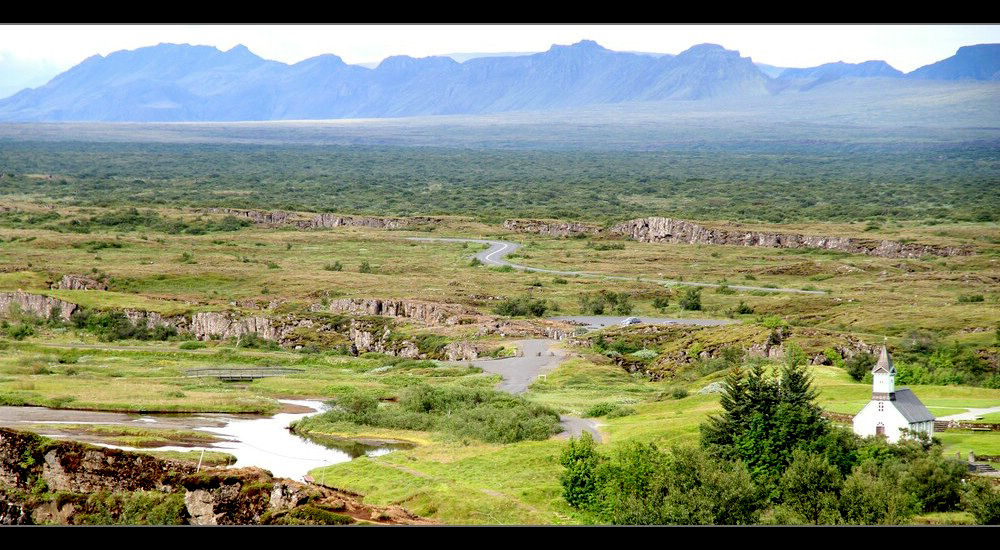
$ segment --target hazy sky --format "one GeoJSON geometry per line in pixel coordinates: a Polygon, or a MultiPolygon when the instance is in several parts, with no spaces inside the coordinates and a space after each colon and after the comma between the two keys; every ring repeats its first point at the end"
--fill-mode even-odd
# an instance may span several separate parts
{"type": "Polygon", "coordinates": [[[0,61],[45,62],[64,70],[95,54],[105,55],[121,49],[132,49],[164,42],[210,45],[225,50],[241,43],[263,58],[292,63],[323,53],[337,54],[348,63],[376,62],[392,55],[404,54],[416,57],[465,52],[534,52],[547,50],[552,44],[568,44],[591,38],[607,48],[619,51],[640,51],[676,54],[695,44],[711,42],[736,50],[758,62],[785,67],[806,67],[834,61],[859,62],[881,58],[904,73],[953,55],[959,46],[981,43],[1000,43],[1000,25],[11,25],[0,25],[0,61]]]}

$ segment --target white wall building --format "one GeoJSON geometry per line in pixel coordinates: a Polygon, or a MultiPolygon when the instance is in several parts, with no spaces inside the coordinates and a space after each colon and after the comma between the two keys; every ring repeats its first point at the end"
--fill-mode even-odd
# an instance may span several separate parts
{"type": "Polygon", "coordinates": [[[878,360],[872,371],[873,387],[872,399],[853,419],[853,431],[862,437],[876,435],[884,436],[892,443],[898,442],[904,429],[912,433],[922,432],[932,436],[934,417],[909,388],[895,389],[895,377],[896,373],[887,349],[883,346],[878,360]]]}

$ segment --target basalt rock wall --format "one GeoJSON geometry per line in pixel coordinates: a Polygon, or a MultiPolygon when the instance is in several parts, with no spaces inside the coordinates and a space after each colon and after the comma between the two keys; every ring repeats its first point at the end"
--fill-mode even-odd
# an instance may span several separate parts
{"type": "Polygon", "coordinates": [[[238,338],[247,334],[254,334],[261,338],[278,341],[281,335],[280,325],[268,317],[260,316],[240,316],[223,312],[200,312],[191,316],[190,332],[198,339],[205,340],[212,337],[231,338],[238,338]]]}
{"type": "Polygon", "coordinates": [[[504,221],[503,227],[508,230],[524,233],[536,233],[549,236],[558,237],[566,237],[578,235],[595,235],[599,234],[603,231],[599,226],[575,222],[559,222],[553,221],[531,220],[510,219],[504,221]]]}
{"type": "Polygon", "coordinates": [[[327,306],[316,304],[310,308],[314,311],[327,311],[333,313],[346,313],[358,315],[375,315],[396,318],[404,318],[416,320],[431,325],[445,325],[466,324],[486,319],[475,310],[456,304],[449,304],[412,300],[372,299],[339,299],[331,301],[327,306]]]}
{"type": "Polygon", "coordinates": [[[849,253],[894,258],[917,258],[927,255],[945,256],[968,255],[973,251],[960,247],[952,247],[869,239],[761,232],[724,228],[711,228],[685,221],[659,217],[649,217],[627,221],[611,227],[610,233],[625,236],[641,242],[661,243],[712,244],[781,248],[815,248],[844,251],[849,253]]]}
{"type": "Polygon", "coordinates": [[[398,229],[441,222],[442,218],[423,217],[401,218],[391,218],[364,216],[346,216],[327,213],[309,214],[280,211],[270,211],[223,208],[210,208],[195,210],[199,212],[229,215],[240,218],[247,219],[257,224],[270,226],[289,225],[304,229],[316,229],[340,227],[364,227],[380,229],[398,229]]]}
{"type": "Polygon", "coordinates": [[[11,308],[18,309],[22,312],[48,319],[57,312],[60,318],[67,322],[78,306],[72,303],[42,295],[19,292],[6,292],[0,293],[0,315],[8,315],[12,313],[11,308]]]}
{"type": "Polygon", "coordinates": [[[60,281],[53,287],[57,289],[78,290],[107,290],[107,284],[101,281],[80,275],[68,274],[62,277],[60,281]]]}

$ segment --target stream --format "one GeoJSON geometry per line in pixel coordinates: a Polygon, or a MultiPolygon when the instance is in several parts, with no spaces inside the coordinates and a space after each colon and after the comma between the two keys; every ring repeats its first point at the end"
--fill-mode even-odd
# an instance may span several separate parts
{"type": "Polygon", "coordinates": [[[137,415],[111,412],[50,409],[43,407],[0,407],[0,426],[16,429],[29,429],[47,437],[66,439],[66,433],[48,433],[38,427],[46,425],[110,425],[202,431],[221,437],[222,441],[207,445],[174,445],[136,448],[105,444],[94,438],[71,436],[71,439],[118,449],[141,452],[153,450],[196,451],[200,450],[225,452],[238,457],[233,467],[257,466],[271,471],[273,475],[301,481],[309,470],[325,465],[348,461],[360,456],[375,456],[411,446],[402,443],[380,442],[363,442],[327,439],[321,444],[291,433],[287,428],[292,422],[323,411],[326,407],[322,402],[309,400],[279,400],[286,408],[304,412],[282,412],[269,416],[211,413],[199,414],[167,414],[137,415]]]}

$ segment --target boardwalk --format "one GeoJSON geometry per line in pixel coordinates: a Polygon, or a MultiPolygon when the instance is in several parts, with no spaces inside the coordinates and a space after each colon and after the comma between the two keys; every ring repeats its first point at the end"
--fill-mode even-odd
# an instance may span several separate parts
{"type": "Polygon", "coordinates": [[[303,369],[288,368],[282,367],[267,367],[233,368],[218,367],[216,368],[208,368],[190,369],[184,372],[186,377],[212,377],[224,381],[251,381],[255,379],[301,373],[303,369]]]}

